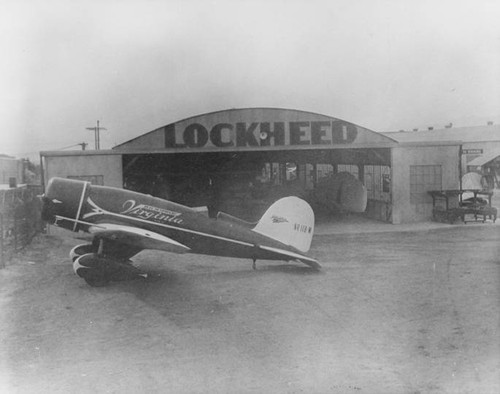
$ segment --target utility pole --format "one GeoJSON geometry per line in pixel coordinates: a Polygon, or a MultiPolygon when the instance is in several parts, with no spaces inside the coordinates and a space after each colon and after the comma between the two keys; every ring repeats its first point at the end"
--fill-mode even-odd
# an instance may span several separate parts
{"type": "Polygon", "coordinates": [[[89,130],[93,130],[95,135],[95,150],[99,150],[100,148],[100,130],[107,130],[106,128],[102,127],[99,126],[99,120],[97,120],[97,126],[95,127],[88,127],[85,129],[89,130]]]}
{"type": "Polygon", "coordinates": [[[88,144],[89,143],[83,142],[81,143],[76,144],[79,145],[82,147],[82,151],[85,151],[85,149],[88,144]]]}

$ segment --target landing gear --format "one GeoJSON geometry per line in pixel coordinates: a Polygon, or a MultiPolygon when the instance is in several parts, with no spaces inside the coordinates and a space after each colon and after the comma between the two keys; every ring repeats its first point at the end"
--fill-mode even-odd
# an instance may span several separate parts
{"type": "Polygon", "coordinates": [[[138,277],[146,278],[148,274],[145,274],[128,262],[120,261],[104,257],[101,257],[94,253],[88,253],[77,258],[73,264],[73,268],[75,273],[86,281],[91,287],[101,287],[106,285],[113,281],[121,281],[137,279],[138,277]]]}
{"type": "Polygon", "coordinates": [[[78,257],[77,257],[73,264],[74,273],[79,276],[85,280],[90,286],[95,287],[102,287],[110,283],[110,278],[105,269],[101,266],[99,257],[94,253],[88,253],[78,257]]]}
{"type": "Polygon", "coordinates": [[[97,247],[92,244],[82,244],[75,246],[70,252],[70,257],[72,262],[74,263],[77,258],[85,254],[92,253],[96,253],[97,251],[97,247]]]}
{"type": "Polygon", "coordinates": [[[257,269],[256,264],[257,258],[259,251],[259,246],[256,244],[254,244],[253,249],[254,253],[253,254],[252,261],[253,261],[252,265],[252,269],[255,270],[257,269]]]}
{"type": "Polygon", "coordinates": [[[73,269],[75,273],[86,281],[86,283],[93,287],[99,287],[106,286],[111,281],[120,281],[136,279],[140,277],[146,278],[148,274],[145,274],[131,264],[131,261],[127,258],[123,258],[117,257],[113,254],[107,255],[103,253],[104,249],[104,240],[100,239],[98,243],[78,245],[69,252],[73,262],[73,269]]]}

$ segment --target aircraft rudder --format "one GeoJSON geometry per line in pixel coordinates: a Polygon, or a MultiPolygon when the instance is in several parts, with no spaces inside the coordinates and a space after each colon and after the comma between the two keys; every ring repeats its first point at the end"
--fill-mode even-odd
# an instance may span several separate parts
{"type": "Polygon", "coordinates": [[[314,224],[315,220],[313,210],[307,202],[297,197],[292,196],[281,199],[272,204],[266,211],[253,230],[254,231],[290,246],[291,246],[302,252],[307,252],[310,247],[314,230],[314,224]]]}

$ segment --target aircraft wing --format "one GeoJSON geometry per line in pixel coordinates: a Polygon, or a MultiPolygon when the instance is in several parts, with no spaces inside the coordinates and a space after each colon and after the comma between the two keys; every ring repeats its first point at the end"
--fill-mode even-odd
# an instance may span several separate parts
{"type": "Polygon", "coordinates": [[[190,251],[190,248],[166,236],[150,231],[135,227],[110,223],[101,223],[90,226],[89,233],[97,235],[100,237],[106,238],[119,243],[123,243],[127,245],[132,245],[144,249],[153,249],[176,253],[185,253],[190,251]]]}
{"type": "Polygon", "coordinates": [[[315,269],[321,269],[321,266],[316,259],[311,258],[295,252],[283,249],[265,246],[263,245],[259,245],[259,248],[272,252],[281,256],[283,260],[292,261],[298,261],[303,263],[315,269]]]}

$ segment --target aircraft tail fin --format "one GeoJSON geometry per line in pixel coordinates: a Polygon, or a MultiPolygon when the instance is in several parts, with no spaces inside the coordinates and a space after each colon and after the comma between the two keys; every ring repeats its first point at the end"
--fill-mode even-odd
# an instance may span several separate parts
{"type": "Polygon", "coordinates": [[[308,203],[298,197],[290,196],[281,199],[272,204],[267,210],[257,224],[252,230],[256,232],[274,239],[285,244],[293,247],[302,252],[307,252],[310,247],[314,230],[314,214],[312,209],[308,203]]]}

